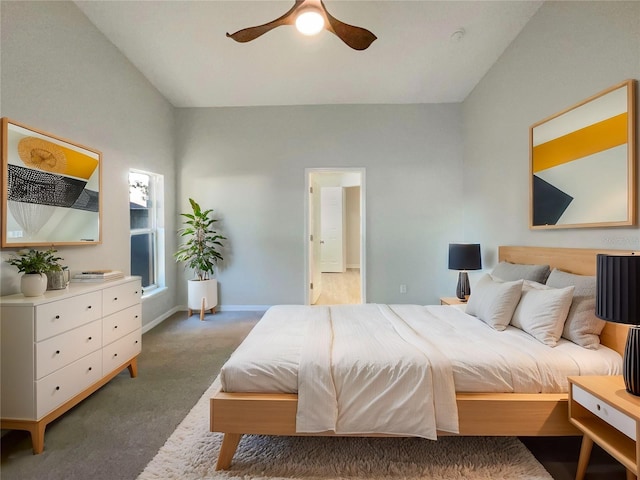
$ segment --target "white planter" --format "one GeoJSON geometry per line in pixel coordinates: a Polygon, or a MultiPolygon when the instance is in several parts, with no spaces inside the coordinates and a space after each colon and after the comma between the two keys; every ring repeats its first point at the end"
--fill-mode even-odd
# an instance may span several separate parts
{"type": "Polygon", "coordinates": [[[43,273],[38,273],[36,274],[24,274],[21,278],[21,291],[25,297],[33,297],[43,295],[47,288],[47,276],[43,273]]]}
{"type": "Polygon", "coordinates": [[[201,321],[204,317],[204,312],[209,309],[213,314],[218,303],[218,283],[216,279],[211,279],[202,281],[196,280],[188,280],[188,312],[190,317],[193,310],[200,311],[201,321]]]}

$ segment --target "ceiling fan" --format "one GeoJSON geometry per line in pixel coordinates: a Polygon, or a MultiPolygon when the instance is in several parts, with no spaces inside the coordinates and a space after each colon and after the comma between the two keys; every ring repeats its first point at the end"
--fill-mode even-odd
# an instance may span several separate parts
{"type": "Polygon", "coordinates": [[[300,32],[307,35],[314,35],[325,29],[334,34],[350,47],[357,50],[366,50],[377,37],[373,33],[366,29],[341,22],[329,14],[322,0],[296,0],[294,6],[282,16],[268,23],[243,29],[231,34],[227,33],[226,36],[243,43],[251,41],[281,25],[295,25],[300,32]]]}

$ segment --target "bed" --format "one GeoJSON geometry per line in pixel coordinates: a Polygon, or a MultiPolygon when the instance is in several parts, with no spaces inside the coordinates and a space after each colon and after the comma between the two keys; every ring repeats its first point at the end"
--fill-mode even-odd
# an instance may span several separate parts
{"type": "MultiPolygon", "coordinates": [[[[568,422],[567,393],[508,393],[475,391],[471,393],[454,393],[458,419],[457,435],[524,436],[550,436],[579,435],[578,431],[568,422]]],[[[262,393],[223,391],[219,388],[210,400],[210,429],[214,432],[222,432],[224,436],[216,468],[225,470],[229,467],[238,444],[243,434],[285,435],[337,435],[332,431],[319,431],[312,433],[298,433],[296,423],[299,398],[297,393],[262,393]]],[[[535,247],[506,247],[499,247],[498,256],[501,262],[533,265],[546,264],[554,268],[580,275],[595,275],[596,253],[631,253],[622,251],[535,247]]],[[[600,335],[600,343],[622,355],[628,327],[618,324],[607,323],[600,335]]],[[[451,434],[446,431],[438,431],[439,435],[451,434]]],[[[384,436],[384,434],[366,434],[370,436],[384,436]]]]}

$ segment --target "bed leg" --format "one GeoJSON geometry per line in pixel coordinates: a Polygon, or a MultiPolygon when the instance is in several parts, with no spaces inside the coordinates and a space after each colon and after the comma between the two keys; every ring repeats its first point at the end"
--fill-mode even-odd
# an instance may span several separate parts
{"type": "Polygon", "coordinates": [[[240,440],[243,434],[231,433],[225,433],[223,439],[220,450],[216,467],[216,470],[225,470],[229,468],[231,464],[232,459],[234,455],[240,440]]]}

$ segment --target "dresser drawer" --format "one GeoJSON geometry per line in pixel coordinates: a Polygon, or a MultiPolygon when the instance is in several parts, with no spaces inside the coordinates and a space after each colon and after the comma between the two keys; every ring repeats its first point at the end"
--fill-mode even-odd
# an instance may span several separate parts
{"type": "Polygon", "coordinates": [[[58,301],[35,306],[35,340],[40,341],[59,334],[95,320],[102,316],[102,292],[98,291],[72,297],[58,301]]]}
{"type": "Polygon", "coordinates": [[[103,348],[103,370],[106,375],[141,352],[141,329],[137,329],[124,337],[108,345],[103,348]]]}
{"type": "Polygon", "coordinates": [[[141,328],[141,305],[137,304],[126,309],[115,313],[103,319],[103,344],[107,345],[129,333],[137,329],[141,328]]]}
{"type": "Polygon", "coordinates": [[[88,387],[102,378],[102,351],[96,351],[47,376],[36,382],[36,396],[37,400],[36,415],[38,420],[88,387]]]}
{"type": "Polygon", "coordinates": [[[39,379],[49,374],[102,347],[102,329],[100,320],[97,320],[91,323],[40,342],[36,344],[36,379],[39,379]]]}
{"type": "Polygon", "coordinates": [[[134,281],[104,289],[103,294],[103,315],[107,316],[133,305],[140,303],[141,293],[142,293],[141,284],[139,280],[134,281]]]}
{"type": "Polygon", "coordinates": [[[584,407],[592,413],[632,439],[636,441],[636,423],[634,419],[630,417],[576,385],[572,385],[572,399],[584,407]]]}

